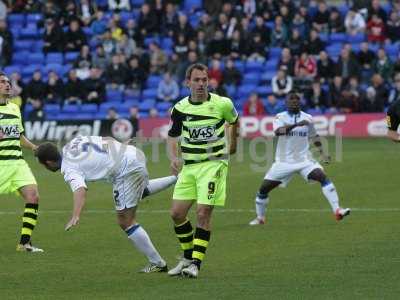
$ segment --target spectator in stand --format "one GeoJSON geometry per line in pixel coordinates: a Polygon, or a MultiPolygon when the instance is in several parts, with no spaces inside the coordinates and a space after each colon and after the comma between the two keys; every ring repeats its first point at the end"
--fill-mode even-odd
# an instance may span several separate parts
{"type": "Polygon", "coordinates": [[[123,90],[128,77],[128,71],[126,66],[121,63],[120,55],[113,55],[112,57],[112,61],[110,65],[106,70],[106,72],[107,88],[108,88],[116,90],[123,90]]]}
{"type": "Polygon", "coordinates": [[[257,6],[256,7],[256,14],[258,15],[262,15],[265,20],[268,21],[273,21],[274,16],[276,15],[278,11],[276,2],[272,0],[262,0],[256,2],[257,6]]]}
{"type": "Polygon", "coordinates": [[[130,137],[137,137],[139,133],[140,127],[140,123],[139,110],[137,106],[133,106],[129,108],[129,120],[131,124],[133,129],[132,132],[132,136],[130,137]]]}
{"type": "Polygon", "coordinates": [[[306,101],[306,105],[308,109],[312,109],[316,112],[323,113],[328,106],[328,97],[327,92],[325,92],[321,87],[320,79],[316,78],[315,79],[312,84],[312,88],[304,93],[304,97],[306,101]]]}
{"type": "Polygon", "coordinates": [[[107,111],[106,119],[109,120],[113,121],[114,120],[118,120],[120,117],[115,107],[110,107],[107,111]]]}
{"type": "Polygon", "coordinates": [[[281,5],[279,10],[279,14],[282,18],[284,24],[288,30],[291,26],[292,21],[293,17],[293,14],[289,12],[288,7],[285,5],[281,5]]]}
{"type": "Polygon", "coordinates": [[[130,5],[130,1],[128,0],[108,0],[108,8],[113,11],[119,12],[123,10],[130,11],[131,9],[130,5]]]}
{"type": "MultiPolygon", "coordinates": [[[[386,11],[382,8],[380,4],[380,0],[371,0],[370,4],[368,8],[368,21],[371,20],[373,15],[377,15],[383,22],[386,22],[387,20],[387,16],[386,11]]],[[[394,0],[393,2],[395,2],[394,0]]]]}
{"type": "Polygon", "coordinates": [[[93,32],[94,38],[96,40],[100,39],[101,40],[103,35],[107,29],[107,25],[104,16],[104,12],[100,10],[98,10],[95,14],[95,18],[93,21],[90,26],[91,31],[93,32]]]}
{"type": "Polygon", "coordinates": [[[120,15],[115,15],[113,18],[108,21],[108,23],[107,27],[111,34],[112,39],[116,42],[115,43],[119,42],[122,38],[123,32],[122,26],[118,23],[120,22],[116,20],[115,17],[120,15]]]}
{"type": "Polygon", "coordinates": [[[342,92],[342,96],[338,104],[338,110],[343,113],[352,113],[359,112],[360,110],[361,104],[364,100],[364,94],[361,89],[359,85],[358,78],[356,77],[350,77],[349,82],[342,92]]]}
{"type": "Polygon", "coordinates": [[[389,57],[388,57],[384,48],[380,48],[377,53],[377,57],[375,61],[373,62],[372,66],[372,70],[376,73],[382,76],[383,80],[387,82],[391,81],[391,80],[393,69],[392,63],[389,57]]]}
{"type": "Polygon", "coordinates": [[[158,33],[159,32],[157,16],[156,15],[151,9],[150,5],[146,3],[141,6],[140,14],[138,20],[138,28],[140,33],[143,37],[158,33]]]}
{"type": "Polygon", "coordinates": [[[329,95],[330,111],[333,112],[337,111],[338,106],[341,101],[343,89],[344,89],[343,79],[339,76],[335,76],[332,82],[330,83],[329,88],[329,95]]]}
{"type": "Polygon", "coordinates": [[[157,90],[157,100],[165,102],[175,102],[179,96],[179,87],[176,81],[172,78],[171,74],[167,72],[167,73],[164,74],[163,78],[159,83],[157,90]]]}
{"type": "Polygon", "coordinates": [[[295,61],[292,57],[292,56],[291,52],[289,48],[285,47],[286,48],[283,48],[281,53],[281,57],[278,63],[278,68],[285,66],[287,70],[287,74],[291,76],[294,76],[295,66],[295,61]]]}
{"type": "Polygon", "coordinates": [[[207,55],[214,58],[219,59],[229,54],[229,42],[224,36],[222,31],[220,30],[216,30],[214,37],[209,44],[207,50],[207,55]]]}
{"type": "Polygon", "coordinates": [[[27,102],[31,102],[34,100],[43,100],[45,97],[46,89],[46,85],[42,80],[42,75],[40,71],[41,70],[37,70],[33,73],[31,81],[27,84],[25,93],[27,102]]]}
{"type": "Polygon", "coordinates": [[[12,32],[8,29],[7,24],[5,20],[0,20],[0,66],[5,66],[10,64],[12,58],[13,46],[13,36],[12,32]]]}
{"type": "Polygon", "coordinates": [[[231,58],[236,59],[246,60],[247,58],[247,52],[248,45],[245,40],[242,39],[240,30],[235,30],[230,41],[230,48],[229,50],[231,58]]]}
{"type": "Polygon", "coordinates": [[[151,73],[160,74],[164,72],[166,68],[168,60],[168,58],[164,51],[160,47],[158,43],[154,42],[151,42],[149,46],[150,64],[150,71],[151,73]]]}
{"type": "Polygon", "coordinates": [[[400,99],[400,73],[399,73],[394,76],[394,83],[392,88],[389,93],[388,100],[388,104],[390,105],[396,101],[399,101],[400,99]]]}
{"type": "Polygon", "coordinates": [[[63,31],[53,19],[47,19],[45,22],[45,27],[43,35],[43,42],[44,40],[43,48],[43,52],[46,54],[50,52],[59,52],[63,50],[64,35],[63,31]]]}
{"type": "Polygon", "coordinates": [[[222,74],[223,82],[226,86],[231,86],[236,87],[240,84],[241,80],[241,74],[237,68],[235,67],[234,62],[231,58],[226,61],[225,67],[222,74]]]}
{"type": "Polygon", "coordinates": [[[196,30],[199,32],[200,31],[204,32],[204,34],[207,40],[206,42],[209,42],[212,38],[214,35],[216,28],[215,24],[213,23],[211,18],[210,17],[207,13],[205,13],[201,15],[199,23],[196,30]]]}
{"type": "Polygon", "coordinates": [[[244,0],[243,3],[243,13],[248,16],[253,16],[255,14],[256,10],[256,1],[254,0],[244,0]]]}
{"type": "Polygon", "coordinates": [[[248,49],[248,56],[247,60],[250,61],[256,61],[262,63],[263,63],[268,55],[267,48],[266,44],[262,41],[260,34],[255,34],[252,38],[249,44],[248,49]]]}
{"type": "Polygon", "coordinates": [[[33,109],[28,115],[28,118],[26,118],[30,121],[44,121],[46,118],[46,113],[45,113],[43,108],[43,104],[42,100],[38,99],[35,99],[31,101],[31,102],[33,109]]]}
{"type": "Polygon", "coordinates": [[[246,116],[260,116],[265,114],[265,111],[263,103],[261,99],[257,93],[253,92],[246,101],[243,106],[243,115],[246,116]]]}
{"type": "Polygon", "coordinates": [[[381,44],[385,42],[386,38],[385,29],[385,25],[382,20],[378,15],[374,14],[368,22],[367,27],[367,38],[370,43],[377,43],[381,44]]]}
{"type": "Polygon", "coordinates": [[[77,67],[75,68],[77,76],[81,81],[83,81],[89,78],[90,74],[90,63],[86,61],[81,61],[77,67]]]}
{"type": "Polygon", "coordinates": [[[172,38],[174,35],[174,30],[176,27],[178,23],[178,16],[176,6],[175,4],[167,2],[165,6],[165,11],[166,12],[161,15],[161,31],[163,35],[166,35],[172,38]]]}
{"type": "Polygon", "coordinates": [[[222,83],[223,79],[223,73],[220,60],[217,59],[213,59],[211,63],[211,66],[208,72],[209,79],[214,79],[217,81],[219,85],[222,83]]]}
{"type": "Polygon", "coordinates": [[[223,85],[220,85],[216,79],[213,78],[209,80],[209,91],[213,93],[215,93],[221,96],[225,97],[229,97],[227,94],[227,92],[223,85]]]}
{"type": "Polygon", "coordinates": [[[311,87],[313,81],[313,77],[310,77],[307,69],[304,65],[300,65],[298,69],[297,74],[294,78],[293,81],[293,90],[297,91],[301,93],[305,93],[312,88],[311,87]]]}
{"type": "Polygon", "coordinates": [[[126,24],[124,31],[128,36],[129,38],[134,40],[139,48],[143,48],[144,44],[144,36],[141,34],[140,29],[134,19],[129,19],[126,24]]]}
{"type": "Polygon", "coordinates": [[[98,105],[104,101],[106,93],[104,80],[102,76],[102,70],[94,67],[90,69],[90,77],[83,82],[83,83],[85,87],[84,89],[86,94],[85,95],[85,103],[93,103],[98,104],[98,105]]]}
{"type": "Polygon", "coordinates": [[[255,26],[252,30],[252,33],[253,35],[258,34],[260,35],[262,41],[265,45],[269,45],[270,43],[270,30],[265,24],[264,18],[261,16],[256,16],[255,19],[255,26]]]}
{"type": "Polygon", "coordinates": [[[74,63],[74,67],[77,67],[83,62],[88,64],[91,65],[92,59],[89,46],[85,45],[80,49],[80,52],[74,63]]]}
{"type": "Polygon", "coordinates": [[[337,8],[333,7],[331,10],[328,24],[329,28],[329,33],[341,33],[345,31],[344,22],[337,8]]]}
{"type": "Polygon", "coordinates": [[[357,60],[361,68],[362,72],[362,81],[365,82],[369,81],[372,74],[372,65],[376,58],[376,56],[375,52],[369,49],[369,45],[368,42],[362,42],[360,46],[360,50],[357,55],[357,60]]]}
{"type": "Polygon", "coordinates": [[[321,51],[319,55],[319,59],[317,63],[317,76],[322,84],[330,82],[333,78],[335,73],[334,72],[335,64],[333,60],[327,55],[326,51],[321,51]]]}
{"type": "Polygon", "coordinates": [[[188,21],[188,17],[184,14],[182,13],[178,15],[178,23],[176,27],[174,29],[175,36],[176,38],[179,34],[183,34],[184,35],[186,40],[192,39],[195,38],[195,32],[193,28],[189,22],[188,21]]]}
{"type": "Polygon", "coordinates": [[[96,50],[93,56],[92,55],[91,65],[94,67],[99,68],[103,70],[105,70],[108,65],[108,57],[107,57],[103,47],[102,45],[98,45],[97,47],[96,45],[96,50]]]}
{"type": "Polygon", "coordinates": [[[102,45],[103,48],[106,56],[108,60],[110,59],[113,54],[115,54],[116,48],[116,41],[112,38],[111,31],[109,30],[105,30],[107,31],[103,34],[102,45]]]}
{"type": "Polygon", "coordinates": [[[397,55],[397,59],[396,60],[393,64],[393,74],[395,74],[400,73],[400,51],[397,55]]]}
{"type": "Polygon", "coordinates": [[[389,39],[391,43],[395,43],[400,41],[400,12],[398,13],[394,12],[393,10],[390,14],[389,20],[387,21],[386,26],[387,38],[389,39]]]}
{"type": "Polygon", "coordinates": [[[186,58],[189,50],[188,45],[188,44],[185,38],[185,35],[181,33],[177,36],[177,40],[174,45],[174,54],[175,52],[178,56],[180,60],[185,59],[185,56],[186,58]]]}
{"type": "Polygon", "coordinates": [[[300,69],[302,68],[307,72],[304,75],[310,78],[314,78],[316,76],[317,72],[317,65],[315,59],[311,56],[305,51],[303,51],[300,56],[296,61],[295,68],[295,73],[296,77],[299,77],[300,69]]]}
{"type": "Polygon", "coordinates": [[[349,77],[356,77],[360,76],[360,67],[356,59],[351,59],[350,52],[351,51],[347,48],[343,47],[341,51],[341,54],[337,63],[336,64],[335,69],[335,73],[336,75],[341,77],[345,82],[346,83],[349,77]]]}
{"type": "Polygon", "coordinates": [[[159,113],[157,109],[153,107],[154,108],[150,108],[149,113],[149,118],[157,118],[159,117],[159,113]]]}
{"type": "Polygon", "coordinates": [[[96,15],[97,9],[96,1],[92,0],[81,0],[78,4],[77,11],[78,9],[78,14],[80,17],[80,19],[84,26],[89,26],[93,20],[94,20],[96,15]]]}
{"type": "Polygon", "coordinates": [[[294,30],[298,30],[299,33],[301,37],[302,37],[306,36],[307,28],[308,30],[308,25],[303,17],[300,13],[296,12],[292,21],[291,30],[292,28],[292,35],[294,30]]]}
{"type": "Polygon", "coordinates": [[[6,20],[7,18],[7,13],[8,9],[6,5],[5,5],[3,1],[0,1],[0,20],[6,20]]]}
{"type": "Polygon", "coordinates": [[[351,8],[348,12],[345,19],[345,26],[347,34],[352,35],[356,35],[360,33],[364,33],[366,29],[366,25],[365,21],[363,17],[355,8],[351,8]]]}
{"type": "Polygon", "coordinates": [[[139,54],[139,50],[135,41],[131,38],[129,38],[127,34],[123,33],[120,40],[116,43],[116,53],[121,54],[122,54],[126,57],[130,57],[135,54],[139,54]]]}
{"type": "Polygon", "coordinates": [[[286,69],[283,67],[278,70],[277,75],[273,77],[271,83],[273,92],[276,97],[281,98],[286,97],[286,95],[292,91],[293,86],[293,82],[292,78],[288,75],[286,73],[286,69]]]}
{"type": "Polygon", "coordinates": [[[68,1],[67,1],[64,7],[62,7],[61,12],[60,25],[63,26],[69,26],[69,25],[73,20],[77,20],[81,25],[80,21],[81,22],[78,18],[79,17],[78,14],[77,8],[74,1],[72,0],[68,1]]]}
{"type": "Polygon", "coordinates": [[[283,47],[288,41],[288,34],[286,26],[284,24],[281,16],[276,16],[275,19],[275,25],[271,33],[271,46],[274,47],[283,47]]]}
{"type": "MultiPolygon", "coordinates": [[[[205,33],[202,31],[198,31],[197,34],[196,44],[197,44],[197,52],[201,62],[202,60],[203,62],[207,60],[207,45],[205,33]]],[[[191,50],[193,50],[189,48],[189,52],[191,50]]]]}
{"type": "Polygon", "coordinates": [[[63,102],[64,96],[64,85],[63,81],[59,77],[57,73],[51,70],[48,74],[48,82],[47,80],[45,95],[46,93],[45,99],[46,103],[55,103],[59,104],[63,102]]]}
{"type": "Polygon", "coordinates": [[[294,57],[298,57],[303,51],[305,47],[304,38],[305,37],[302,37],[298,29],[293,29],[292,34],[287,45],[287,46],[290,50],[290,52],[294,57]]]}
{"type": "Polygon", "coordinates": [[[180,63],[181,65],[182,63],[182,62],[179,58],[179,57],[176,53],[172,53],[168,61],[166,70],[174,77],[180,79],[179,74],[180,63]]]}
{"type": "Polygon", "coordinates": [[[147,74],[146,70],[141,67],[139,63],[139,57],[135,56],[133,56],[129,61],[128,73],[127,80],[127,86],[126,88],[132,92],[134,94],[140,94],[141,91],[144,87],[145,83],[147,79],[147,74]]]}
{"type": "Polygon", "coordinates": [[[277,114],[284,111],[286,108],[283,100],[279,100],[272,94],[267,97],[267,100],[265,104],[265,110],[266,114],[275,116],[277,114]]]}
{"type": "Polygon", "coordinates": [[[309,35],[309,39],[306,41],[305,46],[308,50],[309,54],[314,55],[318,55],[321,51],[325,49],[325,43],[320,39],[319,34],[316,30],[311,30],[309,35]]]}
{"type": "Polygon", "coordinates": [[[317,32],[319,32],[328,33],[329,29],[329,26],[330,12],[328,8],[326,3],[324,1],[320,1],[318,5],[317,11],[313,19],[312,26],[317,32]]]}
{"type": "MultiPolygon", "coordinates": [[[[50,19],[54,20],[56,24],[60,25],[61,12],[60,8],[55,5],[54,1],[44,1],[43,0],[44,4],[42,11],[43,17],[44,20],[50,19]]],[[[32,7],[29,3],[28,5],[29,6],[25,8],[26,13],[28,11],[34,12],[35,11],[37,7],[35,8],[33,7],[43,1],[31,1],[32,7]]],[[[38,12],[37,10],[36,13],[38,12]]]]}
{"type": "Polygon", "coordinates": [[[85,92],[83,83],[80,81],[76,74],[76,71],[73,69],[69,71],[68,76],[68,80],[66,84],[65,83],[64,93],[65,97],[64,102],[64,104],[70,104],[72,103],[77,104],[81,104],[82,100],[85,96],[85,92]]]}
{"type": "Polygon", "coordinates": [[[383,112],[384,108],[388,101],[388,90],[385,85],[384,81],[381,75],[377,74],[374,74],[371,79],[371,84],[366,90],[366,95],[365,100],[362,104],[362,111],[367,112],[383,112]]]}
{"type": "Polygon", "coordinates": [[[77,19],[73,19],[70,23],[69,25],[69,29],[65,35],[65,46],[64,50],[68,52],[69,51],[79,51],[83,45],[85,45],[87,41],[86,40],[86,36],[82,29],[81,30],[79,22],[77,19]]]}

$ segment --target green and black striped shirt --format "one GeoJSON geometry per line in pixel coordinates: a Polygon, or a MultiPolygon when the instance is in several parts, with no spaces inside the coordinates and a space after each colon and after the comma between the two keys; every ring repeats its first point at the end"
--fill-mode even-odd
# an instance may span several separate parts
{"type": "Polygon", "coordinates": [[[229,98],[219,96],[210,92],[207,101],[203,102],[194,102],[190,100],[190,97],[186,97],[181,100],[174,106],[171,116],[172,123],[168,136],[175,137],[181,136],[181,151],[185,164],[190,164],[207,161],[214,159],[226,159],[227,155],[225,133],[225,122],[232,124],[236,123],[238,119],[238,114],[232,102],[229,98]]]}
{"type": "Polygon", "coordinates": [[[20,141],[20,136],[24,131],[21,119],[21,115],[19,107],[13,103],[7,103],[5,104],[0,104],[0,164],[9,164],[15,162],[15,160],[21,160],[23,159],[20,141]]]}

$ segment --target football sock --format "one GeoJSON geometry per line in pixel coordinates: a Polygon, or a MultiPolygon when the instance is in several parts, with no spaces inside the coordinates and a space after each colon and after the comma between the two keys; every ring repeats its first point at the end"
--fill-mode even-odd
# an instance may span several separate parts
{"type": "Polygon", "coordinates": [[[163,266],[166,264],[155,248],[150,239],[146,231],[138,224],[134,224],[126,229],[125,232],[127,233],[128,237],[132,242],[137,249],[147,257],[150,262],[158,265],[163,266]]]}
{"type": "Polygon", "coordinates": [[[322,184],[322,191],[324,195],[330,204],[332,208],[333,212],[335,212],[339,207],[339,200],[337,192],[335,187],[333,183],[329,181],[327,181],[322,184]]]}
{"type": "Polygon", "coordinates": [[[37,222],[38,212],[38,204],[28,203],[25,206],[23,217],[23,223],[21,233],[20,244],[25,244],[29,243],[31,238],[32,232],[37,222]]]}
{"type": "Polygon", "coordinates": [[[257,193],[256,199],[255,200],[256,212],[258,219],[265,218],[266,210],[266,206],[268,205],[269,199],[268,195],[267,194],[263,194],[257,193]]]}
{"type": "Polygon", "coordinates": [[[193,245],[193,228],[190,222],[191,221],[187,219],[184,223],[177,225],[175,225],[174,229],[180,243],[182,249],[184,253],[184,258],[191,260],[192,259],[193,245]]]}
{"type": "Polygon", "coordinates": [[[149,184],[148,184],[143,193],[142,198],[144,198],[149,195],[154,194],[163,190],[176,183],[178,177],[174,176],[166,176],[168,177],[163,177],[149,180],[149,184]]]}
{"type": "Polygon", "coordinates": [[[206,250],[208,246],[209,241],[211,232],[201,228],[197,227],[195,232],[193,244],[194,244],[193,253],[192,255],[193,259],[193,263],[196,264],[199,269],[202,262],[204,258],[206,250]]]}

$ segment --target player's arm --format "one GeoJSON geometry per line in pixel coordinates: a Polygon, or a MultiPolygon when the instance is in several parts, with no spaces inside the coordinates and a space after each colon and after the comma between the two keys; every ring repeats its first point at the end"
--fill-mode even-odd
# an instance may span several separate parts
{"type": "Polygon", "coordinates": [[[82,187],[79,188],[73,192],[73,202],[74,200],[72,216],[69,222],[66,224],[65,228],[66,232],[74,226],[78,225],[80,217],[81,212],[84,206],[86,198],[86,189],[82,187]]]}
{"type": "Polygon", "coordinates": [[[168,132],[167,143],[167,153],[169,157],[171,163],[170,164],[171,170],[174,175],[178,175],[179,172],[182,166],[182,162],[179,157],[179,138],[182,132],[183,120],[183,114],[174,107],[171,116],[171,126],[168,132]]]}
{"type": "Polygon", "coordinates": [[[229,149],[229,154],[231,155],[236,153],[237,147],[237,143],[239,132],[240,127],[239,118],[237,118],[235,122],[228,125],[228,131],[229,149]]]}
{"type": "Polygon", "coordinates": [[[276,136],[286,135],[288,133],[295,128],[301,126],[306,126],[310,124],[307,120],[303,120],[299,122],[294,124],[289,125],[285,125],[277,127],[274,132],[276,136]]]}
{"type": "Polygon", "coordinates": [[[26,135],[21,134],[20,137],[21,146],[23,147],[31,150],[34,151],[39,147],[33,143],[24,136],[26,135]]]}
{"type": "Polygon", "coordinates": [[[397,131],[398,128],[400,124],[400,119],[396,114],[394,107],[390,107],[388,111],[386,121],[387,119],[387,124],[388,128],[387,135],[388,138],[395,142],[400,142],[400,135],[397,131]]]}

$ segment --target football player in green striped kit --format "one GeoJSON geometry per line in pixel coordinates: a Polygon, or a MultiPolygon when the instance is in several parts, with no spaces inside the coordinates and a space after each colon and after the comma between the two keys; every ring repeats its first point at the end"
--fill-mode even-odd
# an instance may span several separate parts
{"type": "Polygon", "coordinates": [[[192,94],[180,100],[173,108],[171,116],[172,124],[168,134],[168,149],[171,161],[171,167],[174,174],[179,174],[178,180],[175,186],[171,211],[171,216],[175,224],[174,228],[183,252],[183,256],[176,267],[167,273],[172,276],[179,275],[195,278],[197,277],[209,243],[211,231],[210,225],[212,213],[214,206],[224,206],[226,194],[226,182],[228,167],[228,156],[236,152],[237,137],[239,124],[238,119],[238,114],[231,100],[227,98],[208,92],[208,67],[202,64],[193,64],[186,70],[186,83],[192,94]],[[197,224],[194,230],[187,215],[194,202],[197,202],[197,224]],[[228,146],[225,137],[225,127],[228,123],[228,146]],[[178,157],[179,143],[182,159],[178,157]]]}
{"type": "Polygon", "coordinates": [[[0,194],[19,193],[25,201],[25,207],[23,217],[23,222],[20,241],[17,247],[17,251],[38,252],[43,252],[42,249],[35,247],[31,244],[31,238],[32,232],[37,222],[39,195],[36,181],[28,165],[23,158],[22,154],[21,145],[33,151],[38,147],[31,142],[23,135],[24,129],[22,123],[20,110],[18,106],[8,101],[12,92],[10,80],[4,73],[0,72],[0,194]]]}

